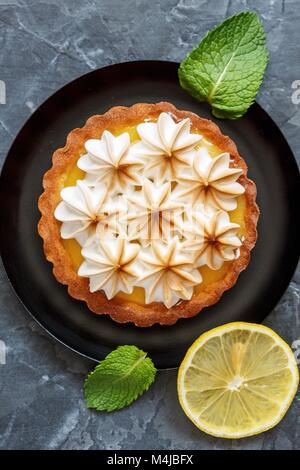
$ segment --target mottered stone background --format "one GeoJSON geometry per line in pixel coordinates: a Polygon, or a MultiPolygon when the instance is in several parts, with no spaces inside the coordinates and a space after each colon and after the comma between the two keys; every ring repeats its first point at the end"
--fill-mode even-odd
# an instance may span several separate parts
{"type": "MultiPolygon", "coordinates": [[[[0,157],[2,162],[13,139],[24,122],[47,97],[69,81],[93,69],[117,62],[140,59],[159,59],[181,61],[189,50],[200,40],[204,33],[229,15],[242,10],[253,9],[260,13],[267,34],[270,61],[258,100],[281,128],[300,163],[300,106],[292,102],[292,83],[300,78],[300,4],[297,0],[127,0],[0,0],[0,79],[6,83],[6,104],[0,104],[0,157]]],[[[82,395],[82,380],[94,364],[67,349],[47,335],[28,315],[16,297],[2,267],[0,290],[0,339],[6,343],[6,365],[0,365],[0,448],[7,449],[268,449],[300,449],[300,397],[299,392],[287,416],[275,429],[260,436],[237,441],[219,440],[201,433],[185,417],[178,403],[176,392],[176,370],[160,372],[152,389],[130,407],[114,414],[97,413],[86,409],[82,395]]],[[[290,344],[300,338],[300,315],[299,311],[300,275],[298,271],[280,302],[264,323],[272,327],[290,344]]]]}

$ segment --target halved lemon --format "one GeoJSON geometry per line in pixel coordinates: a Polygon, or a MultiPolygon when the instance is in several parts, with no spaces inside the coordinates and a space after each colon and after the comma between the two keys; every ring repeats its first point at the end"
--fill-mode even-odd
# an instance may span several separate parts
{"type": "Polygon", "coordinates": [[[293,352],[287,344],[271,329],[262,325],[239,322],[235,322],[218,327],[203,334],[192,344],[179,368],[178,379],[178,392],[180,404],[188,417],[199,429],[211,435],[226,438],[240,438],[261,433],[275,426],[283,417],[287,411],[297,391],[299,380],[299,372],[293,352]]]}

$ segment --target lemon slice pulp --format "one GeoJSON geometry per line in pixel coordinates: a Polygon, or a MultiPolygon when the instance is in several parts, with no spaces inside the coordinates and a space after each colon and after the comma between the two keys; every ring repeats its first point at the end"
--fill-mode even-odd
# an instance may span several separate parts
{"type": "Polygon", "coordinates": [[[214,329],[202,335],[192,344],[180,366],[178,376],[178,392],[180,404],[186,414],[198,428],[207,433],[215,436],[227,438],[238,438],[258,434],[273,427],[282,419],[289,407],[297,391],[299,380],[298,369],[294,355],[289,346],[272,330],[266,326],[240,322],[234,322],[214,329]]]}

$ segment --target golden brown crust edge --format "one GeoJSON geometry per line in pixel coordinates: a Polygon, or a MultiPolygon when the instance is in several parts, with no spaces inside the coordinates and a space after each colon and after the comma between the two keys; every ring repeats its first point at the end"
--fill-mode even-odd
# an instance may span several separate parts
{"type": "Polygon", "coordinates": [[[118,106],[112,108],[104,114],[92,116],[82,128],[74,129],[69,133],[65,147],[56,150],[53,155],[53,164],[50,170],[45,173],[43,180],[44,193],[39,198],[38,206],[42,215],[38,225],[38,231],[43,240],[43,245],[46,258],[53,264],[53,274],[58,281],[68,286],[69,296],[86,302],[90,310],[97,314],[108,314],[114,320],[121,323],[132,322],[137,326],[147,327],[157,323],[164,325],[174,324],[179,318],[188,318],[196,315],[205,307],[212,305],[218,301],[223,293],[235,284],[241,271],[247,267],[250,259],[250,251],[254,247],[257,237],[256,227],[259,214],[259,210],[256,204],[256,186],[247,176],[247,165],[240,156],[234,143],[229,137],[222,134],[218,126],[209,120],[201,118],[192,112],[178,110],[174,105],[165,102],[154,104],[139,103],[129,107],[118,106]],[[245,226],[245,237],[239,258],[231,263],[230,268],[224,278],[209,285],[196,296],[189,301],[183,301],[168,310],[162,303],[153,303],[147,306],[141,305],[118,298],[108,300],[102,292],[90,293],[88,279],[78,276],[72,265],[71,260],[62,243],[60,235],[60,224],[54,217],[54,211],[60,200],[60,192],[64,183],[66,168],[73,166],[83,151],[85,141],[91,138],[99,138],[104,130],[108,129],[113,132],[130,125],[134,125],[142,121],[145,117],[156,119],[161,112],[169,112],[176,119],[190,118],[193,128],[198,130],[209,140],[222,150],[230,153],[233,161],[233,165],[243,169],[243,173],[238,180],[245,188],[246,207],[245,226]]]}

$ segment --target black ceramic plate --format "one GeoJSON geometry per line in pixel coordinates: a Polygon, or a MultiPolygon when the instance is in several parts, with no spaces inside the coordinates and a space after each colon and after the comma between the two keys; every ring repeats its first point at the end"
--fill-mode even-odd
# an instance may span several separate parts
{"type": "Polygon", "coordinates": [[[236,143],[249,168],[249,175],[256,183],[258,190],[258,202],[261,212],[258,229],[259,237],[248,268],[241,274],[235,287],[228,291],[217,304],[204,310],[195,318],[179,320],[175,326],[156,326],[144,329],[135,327],[131,324],[117,324],[107,316],[98,316],[90,312],[84,303],[72,299],[67,293],[66,287],[59,284],[52,275],[52,265],[46,261],[37,231],[37,223],[40,216],[37,207],[37,201],[42,191],[42,180],[44,172],[50,167],[52,154],[55,149],[64,145],[68,132],[74,128],[82,126],[90,115],[103,113],[114,105],[129,105],[139,102],[150,102],[169,101],[180,109],[190,110],[204,117],[212,118],[207,106],[196,101],[181,90],[177,77],[178,63],[147,61],[115,65],[91,72],[65,86],[46,101],[29,119],[18,135],[9,152],[1,175],[1,249],[5,267],[15,291],[32,316],[52,335],[66,345],[86,356],[98,361],[119,344],[135,344],[148,352],[158,367],[165,368],[177,366],[189,346],[202,332],[218,325],[237,320],[255,322],[261,322],[277,303],[289,283],[299,257],[299,215],[298,211],[299,177],[297,166],[287,142],[269,116],[255,103],[246,116],[236,121],[217,121],[223,133],[228,134],[236,143]]]}

